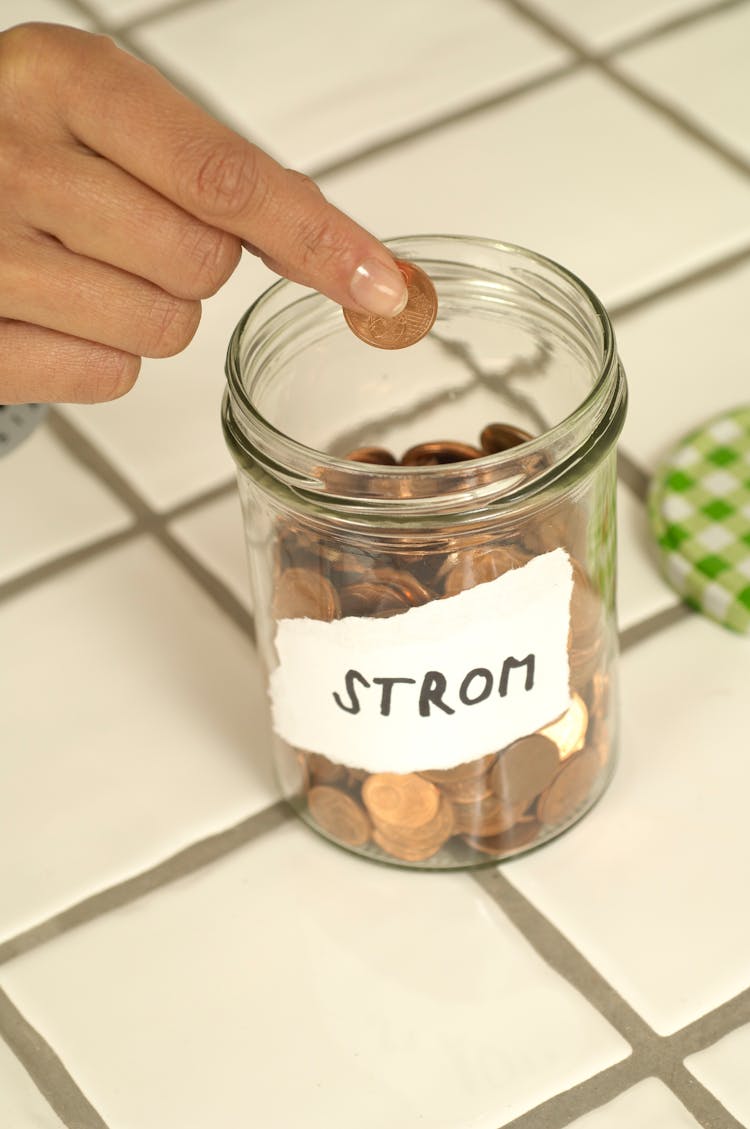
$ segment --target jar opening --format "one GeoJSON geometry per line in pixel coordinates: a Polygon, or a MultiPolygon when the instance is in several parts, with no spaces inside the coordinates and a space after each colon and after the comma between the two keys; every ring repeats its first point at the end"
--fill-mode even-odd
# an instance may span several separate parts
{"type": "Polygon", "coordinates": [[[432,332],[415,346],[397,352],[375,349],[360,342],[346,326],[340,308],[321,295],[284,280],[277,283],[254,303],[237,327],[228,347],[224,426],[235,455],[251,460],[286,488],[315,496],[316,503],[346,509],[387,508],[391,513],[445,512],[504,504],[543,489],[604,444],[608,449],[618,434],[624,413],[625,390],[608,315],[594,294],[570,272],[540,255],[508,244],[459,236],[416,236],[387,241],[395,256],[415,262],[430,275],[438,293],[438,317],[432,332]],[[511,423],[534,435],[532,440],[502,453],[440,466],[377,466],[349,461],[346,454],[365,445],[390,449],[396,458],[416,442],[452,439],[477,446],[481,428],[491,422],[511,423]]]}

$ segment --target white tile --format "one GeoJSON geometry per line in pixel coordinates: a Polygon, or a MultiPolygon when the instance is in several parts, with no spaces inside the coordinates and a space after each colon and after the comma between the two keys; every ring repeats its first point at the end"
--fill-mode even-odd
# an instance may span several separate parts
{"type": "Polygon", "coordinates": [[[677,1098],[664,1084],[655,1078],[647,1078],[605,1105],[570,1123],[568,1129],[656,1129],[698,1129],[698,1123],[677,1098]]]}
{"type": "Polygon", "coordinates": [[[3,552],[0,556],[0,580],[5,580],[42,563],[46,560],[127,527],[133,518],[120,503],[95,477],[72,458],[48,427],[41,425],[27,440],[0,461],[0,531],[3,552]]]}
{"type": "Polygon", "coordinates": [[[624,720],[624,748],[613,783],[597,807],[566,835],[536,853],[506,864],[505,875],[547,915],[625,998],[661,1035],[673,1032],[744,989],[750,980],[750,904],[746,896],[747,874],[746,798],[750,782],[746,734],[747,692],[750,669],[750,641],[696,616],[634,647],[622,658],[622,713],[624,720]]]}
{"type": "Polygon", "coordinates": [[[379,0],[376,12],[350,0],[317,0],[315,4],[278,0],[271,4],[241,0],[221,0],[186,9],[134,32],[134,41],[156,61],[190,83],[243,132],[289,164],[312,167],[493,94],[566,60],[567,52],[519,17],[492,0],[462,0],[461,4],[435,4],[433,0],[379,0]]]}
{"type": "Polygon", "coordinates": [[[746,158],[750,156],[750,125],[746,111],[750,95],[750,70],[747,65],[750,36],[750,8],[740,4],[623,55],[617,61],[617,67],[641,83],[746,158]]]}
{"type": "Polygon", "coordinates": [[[628,376],[630,400],[621,443],[644,466],[652,469],[684,434],[725,409],[747,401],[750,396],[750,338],[744,330],[747,314],[747,296],[750,285],[750,264],[746,263],[709,281],[662,300],[618,321],[617,330],[620,351],[628,376]]]}
{"type": "Polygon", "coordinates": [[[252,610],[250,583],[243,529],[243,520],[238,494],[233,491],[230,495],[205,505],[172,523],[170,529],[182,544],[207,568],[217,576],[248,609],[252,610]]]}
{"type": "Polygon", "coordinates": [[[224,361],[231,332],[250,304],[277,278],[252,256],[245,254],[233,276],[217,295],[204,303],[202,322],[190,346],[176,357],[144,361],[138,382],[133,390],[119,400],[104,404],[68,406],[62,409],[156,510],[163,510],[201,492],[233,479],[234,466],[223,439],[220,421],[221,400],[224,388],[224,361]]]}
{"type": "Polygon", "coordinates": [[[214,865],[7,965],[0,974],[8,994],[56,1049],[106,1123],[152,1129],[256,1124],[266,1129],[324,1125],[329,1129],[380,1129],[384,1126],[490,1129],[628,1055],[630,1048],[591,1006],[541,960],[486,896],[462,874],[425,875],[376,865],[351,857],[294,823],[247,846],[214,865]]]}
{"type": "Polygon", "coordinates": [[[621,301],[725,253],[750,236],[750,184],[602,77],[587,70],[508,103],[463,120],[395,150],[375,156],[322,181],[334,201],[381,236],[427,232],[468,233],[524,245],[557,260],[579,275],[607,302],[621,301]]]}
{"type": "Polygon", "coordinates": [[[0,934],[7,936],[89,894],[153,864],[192,841],[238,821],[276,798],[269,771],[265,697],[254,649],[199,588],[151,542],[140,540],[86,563],[5,604],[0,615],[3,653],[13,659],[3,665],[2,727],[13,739],[3,741],[4,782],[0,794],[4,849],[0,855],[0,934]]]}
{"type": "Polygon", "coordinates": [[[48,1104],[11,1050],[0,1039],[0,1123],[7,1129],[64,1129],[63,1124],[48,1104]]]}
{"type": "Polygon", "coordinates": [[[548,17],[556,24],[564,28],[595,48],[609,47],[626,37],[649,31],[670,19],[718,5],[722,0],[628,0],[627,5],[620,0],[565,0],[565,4],[557,0],[527,0],[527,6],[548,17]]]}
{"type": "Polygon", "coordinates": [[[92,22],[81,15],[76,7],[61,0],[2,0],[0,11],[0,30],[28,21],[38,21],[64,24],[84,30],[93,30],[92,22]]]}
{"type": "Polygon", "coordinates": [[[625,629],[662,611],[679,602],[679,597],[661,576],[653,537],[650,531],[645,505],[637,500],[626,486],[618,485],[617,503],[618,511],[618,621],[620,629],[625,629]]]}
{"type": "Polygon", "coordinates": [[[88,7],[101,19],[107,21],[110,25],[117,26],[126,22],[147,16],[164,8],[166,0],[88,0],[88,7]]]}
{"type": "Polygon", "coordinates": [[[686,1058],[685,1064],[689,1071],[708,1088],[741,1124],[750,1124],[750,1088],[748,1084],[748,1064],[750,1060],[750,1025],[746,1025],[732,1032],[702,1051],[686,1058]]]}

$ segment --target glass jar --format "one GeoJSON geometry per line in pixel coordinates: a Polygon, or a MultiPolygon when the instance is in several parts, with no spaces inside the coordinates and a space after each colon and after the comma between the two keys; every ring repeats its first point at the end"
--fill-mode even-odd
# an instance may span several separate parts
{"type": "Polygon", "coordinates": [[[284,794],[311,827],[354,852],[396,864],[428,868],[457,868],[506,857],[549,840],[574,822],[601,796],[616,758],[615,446],[626,408],[626,385],[607,312],[588,288],[566,269],[526,249],[481,239],[423,235],[389,242],[393,254],[426,270],[438,292],[438,319],[427,337],[408,349],[388,351],[365,345],[349,331],[339,307],[319,294],[282,280],[260,297],[240,321],[229,344],[223,418],[226,439],[237,463],[260,650],[268,676],[277,773],[284,794]]]}

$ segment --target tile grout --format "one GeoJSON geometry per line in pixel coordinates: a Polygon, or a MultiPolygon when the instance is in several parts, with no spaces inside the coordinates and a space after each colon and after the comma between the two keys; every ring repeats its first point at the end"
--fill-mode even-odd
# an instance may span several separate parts
{"type": "Polygon", "coordinates": [[[23,1067],[38,1090],[61,1121],[71,1129],[107,1129],[106,1123],[84,1094],[50,1045],[24,1016],[4,991],[0,988],[0,1035],[23,1067]]]}
{"type": "MultiPolygon", "coordinates": [[[[750,174],[750,163],[739,153],[679,109],[616,68],[617,53],[601,54],[591,50],[587,44],[547,14],[540,13],[533,5],[533,0],[500,0],[535,27],[556,39],[559,43],[575,53],[579,60],[584,61],[626,92],[635,101],[646,105],[679,132],[688,136],[732,168],[746,177],[750,174]]],[[[701,9],[701,18],[709,18],[714,13],[712,8],[701,9]]]]}

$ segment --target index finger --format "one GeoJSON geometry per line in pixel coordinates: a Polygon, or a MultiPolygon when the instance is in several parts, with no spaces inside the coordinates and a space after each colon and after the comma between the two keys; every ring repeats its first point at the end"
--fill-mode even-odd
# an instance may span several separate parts
{"type": "Polygon", "coordinates": [[[384,245],[329,202],[309,179],[289,170],[210,115],[171,85],[156,69],[117,48],[110,39],[64,29],[70,40],[65,65],[58,70],[57,97],[67,128],[80,141],[207,224],[234,234],[257,250],[269,266],[293,280],[321,291],[340,305],[389,316],[400,312],[407,300],[406,282],[384,245]]]}

